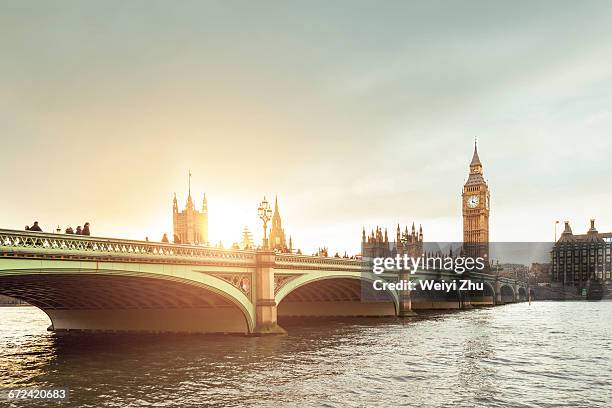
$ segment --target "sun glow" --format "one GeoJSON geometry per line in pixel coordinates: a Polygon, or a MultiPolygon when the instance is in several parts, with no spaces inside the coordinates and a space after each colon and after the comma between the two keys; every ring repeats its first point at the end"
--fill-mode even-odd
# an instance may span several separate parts
{"type": "Polygon", "coordinates": [[[211,245],[217,245],[220,241],[225,248],[229,248],[234,243],[239,243],[241,239],[241,234],[244,226],[247,226],[255,238],[256,243],[261,242],[261,225],[258,225],[255,205],[250,207],[242,203],[231,201],[218,201],[213,203],[209,201],[209,240],[211,245]]]}

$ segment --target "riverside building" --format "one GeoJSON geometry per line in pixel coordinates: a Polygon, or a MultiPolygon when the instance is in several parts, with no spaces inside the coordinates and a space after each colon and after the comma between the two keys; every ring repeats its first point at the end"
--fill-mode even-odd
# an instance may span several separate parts
{"type": "Polygon", "coordinates": [[[609,284],[612,279],[612,265],[611,261],[612,241],[612,233],[599,233],[595,226],[595,220],[590,220],[590,228],[586,234],[574,235],[567,220],[563,232],[551,251],[552,275],[552,282],[558,285],[573,286],[580,288],[587,288],[594,282],[609,284]]]}

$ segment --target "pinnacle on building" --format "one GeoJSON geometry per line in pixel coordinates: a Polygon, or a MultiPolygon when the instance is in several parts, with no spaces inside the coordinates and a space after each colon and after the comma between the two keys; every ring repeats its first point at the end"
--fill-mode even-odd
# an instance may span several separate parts
{"type": "Polygon", "coordinates": [[[399,224],[397,226],[395,242],[390,242],[387,229],[378,226],[367,235],[364,227],[362,231],[362,256],[367,258],[380,257],[393,257],[398,254],[401,255],[407,254],[408,256],[417,257],[421,255],[423,248],[423,229],[420,225],[418,233],[413,222],[411,233],[406,225],[403,234],[399,224]]]}
{"type": "Polygon", "coordinates": [[[272,219],[272,224],[269,236],[269,244],[271,249],[276,250],[282,252],[288,252],[289,249],[286,243],[286,239],[284,230],[282,227],[282,222],[279,210],[278,201],[277,197],[275,197],[275,204],[274,211],[272,219]]]}
{"type": "Polygon", "coordinates": [[[177,197],[175,192],[173,202],[173,224],[174,242],[177,243],[199,245],[208,245],[208,212],[206,194],[203,195],[202,206],[201,212],[196,209],[191,195],[191,171],[189,175],[188,195],[185,209],[181,212],[179,212],[177,197]]]}

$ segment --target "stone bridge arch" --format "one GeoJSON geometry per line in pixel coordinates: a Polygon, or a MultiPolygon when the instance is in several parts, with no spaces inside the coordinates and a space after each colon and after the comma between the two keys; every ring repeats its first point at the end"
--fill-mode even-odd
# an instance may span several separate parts
{"type": "Polygon", "coordinates": [[[471,306],[495,306],[495,298],[496,296],[495,289],[491,282],[485,280],[481,282],[477,282],[483,284],[483,290],[470,290],[466,296],[467,300],[471,306]]]}
{"type": "Polygon", "coordinates": [[[193,270],[187,266],[175,267],[165,271],[146,271],[146,266],[140,265],[143,270],[124,269],[52,268],[38,268],[0,271],[0,294],[23,300],[42,310],[49,316],[54,330],[134,331],[157,332],[228,333],[250,333],[254,326],[254,308],[247,294],[220,278],[193,270]]]}
{"type": "Polygon", "coordinates": [[[395,291],[374,291],[371,284],[379,278],[360,273],[342,274],[311,274],[302,275],[290,281],[279,289],[275,297],[279,317],[336,316],[397,316],[399,305],[398,296],[395,291]]]}
{"type": "Polygon", "coordinates": [[[499,291],[498,298],[501,304],[508,303],[512,303],[516,301],[516,294],[515,290],[513,286],[509,284],[502,284],[499,291]]]}

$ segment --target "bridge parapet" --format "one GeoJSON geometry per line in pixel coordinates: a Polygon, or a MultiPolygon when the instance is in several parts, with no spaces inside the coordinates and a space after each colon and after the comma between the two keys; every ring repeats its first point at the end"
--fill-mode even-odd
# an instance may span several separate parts
{"type": "Polygon", "coordinates": [[[205,263],[210,262],[255,265],[255,251],[232,250],[190,245],[181,245],[165,243],[109,238],[64,234],[54,234],[0,229],[0,255],[5,257],[22,255],[69,258],[110,258],[130,262],[152,261],[157,262],[205,263]]]}
{"type": "Polygon", "coordinates": [[[367,268],[361,260],[340,258],[334,258],[304,255],[284,254],[277,254],[275,258],[275,264],[279,267],[286,269],[317,269],[335,271],[339,270],[350,271],[367,271],[367,268]]]}

